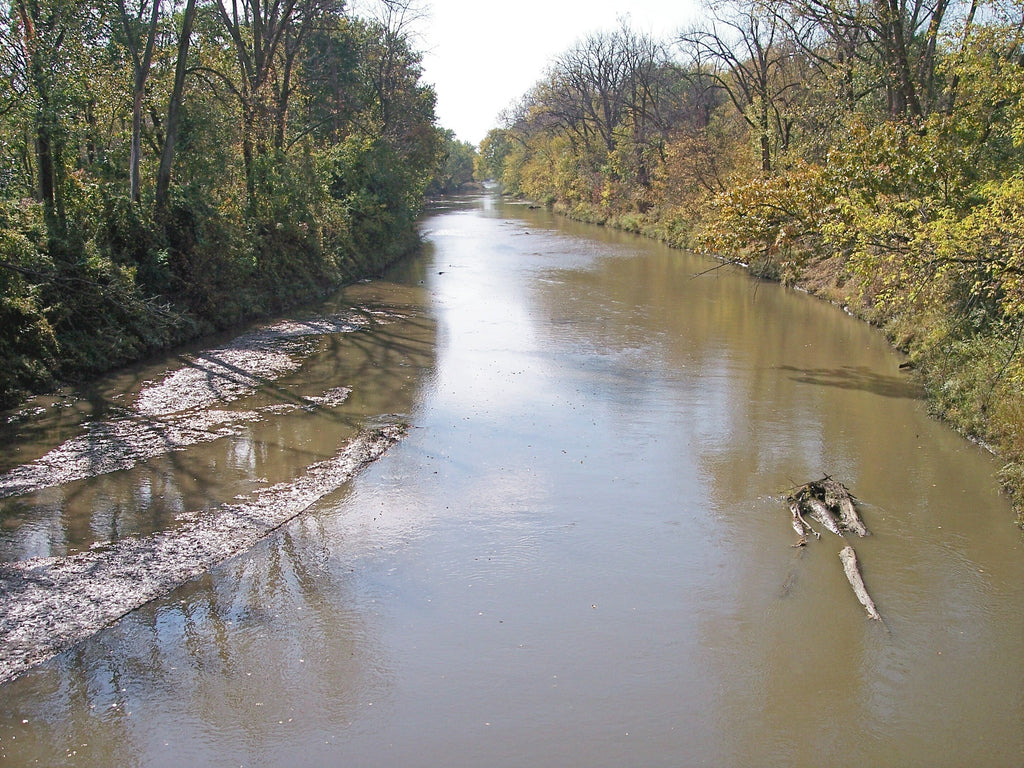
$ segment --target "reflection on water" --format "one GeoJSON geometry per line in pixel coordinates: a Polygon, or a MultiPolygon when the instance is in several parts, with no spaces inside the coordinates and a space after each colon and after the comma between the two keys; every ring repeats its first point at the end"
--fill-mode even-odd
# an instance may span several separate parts
{"type": "MultiPolygon", "coordinates": [[[[4,757],[36,753],[46,765],[136,765],[301,764],[305,748],[301,734],[314,720],[319,727],[344,733],[361,707],[368,704],[361,692],[372,690],[376,696],[388,683],[388,672],[375,648],[378,641],[360,613],[352,608],[352,574],[347,570],[333,573],[325,542],[296,551],[292,532],[286,530],[272,548],[261,548],[176,593],[174,599],[145,607],[74,652],[67,653],[50,667],[7,688],[19,694],[15,714],[4,704],[4,757]]],[[[295,534],[316,537],[316,520],[305,519],[295,526],[295,534]]]]}
{"type": "Polygon", "coordinates": [[[300,476],[311,463],[328,458],[359,428],[368,413],[403,412],[416,384],[410,374],[432,364],[433,329],[428,318],[404,314],[415,291],[395,288],[382,304],[377,289],[362,285],[315,316],[285,320],[242,334],[211,350],[199,350],[114,379],[85,406],[37,407],[40,422],[19,422],[8,443],[27,460],[0,474],[0,562],[62,555],[96,544],[173,527],[181,513],[210,508],[236,497],[300,476]],[[362,381],[358,392],[346,383],[356,376],[362,381]],[[381,406],[382,392],[392,400],[381,406]]]}
{"type": "MultiPolygon", "coordinates": [[[[176,472],[152,459],[108,478],[131,477],[132,493],[118,496],[125,515],[161,495],[187,507],[200,497],[296,476],[369,419],[398,412],[412,424],[407,438],[365,472],[254,549],[5,687],[0,710],[0,754],[15,764],[262,765],[907,766],[1019,765],[1024,757],[1024,567],[1020,540],[986,454],[928,418],[881,336],[830,306],[725,268],[703,275],[707,263],[622,234],[557,220],[543,212],[486,198],[450,204],[425,218],[427,251],[387,282],[353,287],[340,304],[394,307],[398,318],[359,332],[324,335],[298,369],[232,406],[261,413],[240,434],[175,453],[192,471],[176,472]],[[853,542],[886,627],[867,621],[843,576],[835,536],[796,550],[781,494],[827,472],[852,487],[873,537],[853,542]],[[313,396],[338,387],[352,388],[344,404],[317,411],[270,412],[284,391],[313,396]],[[140,491],[159,465],[167,482],[140,491]]],[[[48,519],[50,541],[88,539],[69,527],[62,494],[82,493],[74,483],[6,501],[26,519],[48,519]]]]}

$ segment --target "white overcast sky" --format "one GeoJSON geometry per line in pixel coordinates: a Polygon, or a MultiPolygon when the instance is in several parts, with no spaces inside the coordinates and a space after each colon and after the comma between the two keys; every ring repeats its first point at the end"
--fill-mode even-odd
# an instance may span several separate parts
{"type": "Polygon", "coordinates": [[[694,23],[699,13],[699,0],[516,0],[497,2],[485,0],[421,0],[423,18],[418,22],[419,46],[423,53],[424,81],[433,85],[437,93],[437,112],[439,124],[454,131],[459,139],[477,144],[498,121],[498,114],[534,85],[554,58],[591,33],[616,28],[621,17],[628,17],[632,29],[667,41],[674,31],[694,23]]]}

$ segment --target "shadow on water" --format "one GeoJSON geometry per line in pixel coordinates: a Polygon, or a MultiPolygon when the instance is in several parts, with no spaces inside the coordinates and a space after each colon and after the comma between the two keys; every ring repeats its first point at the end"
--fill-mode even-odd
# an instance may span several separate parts
{"type": "Polygon", "coordinates": [[[921,391],[919,387],[904,377],[883,375],[864,366],[843,366],[829,369],[821,368],[803,368],[786,365],[776,367],[791,374],[791,380],[798,383],[803,383],[849,390],[863,391],[889,398],[920,399],[921,391]]]}
{"type": "Polygon", "coordinates": [[[402,413],[416,401],[418,388],[434,363],[434,321],[421,312],[417,297],[399,283],[355,286],[319,307],[262,330],[250,331],[207,350],[194,349],[149,368],[123,371],[91,386],[70,406],[56,411],[76,414],[75,424],[60,430],[33,428],[34,418],[22,423],[9,453],[31,456],[0,475],[0,561],[72,553],[95,543],[177,527],[176,517],[185,511],[207,509],[263,486],[295,479],[314,463],[329,457],[379,412],[402,413]],[[170,397],[149,408],[127,405],[153,386],[170,389],[170,397]],[[277,371],[260,366],[260,353],[290,356],[294,362],[277,371]],[[251,359],[227,356],[234,344],[253,354],[251,359]]]}

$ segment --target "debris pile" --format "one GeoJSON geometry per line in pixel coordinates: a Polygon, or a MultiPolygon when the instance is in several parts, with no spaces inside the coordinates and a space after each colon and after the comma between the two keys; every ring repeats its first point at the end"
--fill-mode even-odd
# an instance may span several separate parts
{"type": "Polygon", "coordinates": [[[792,525],[799,536],[804,540],[809,532],[819,539],[821,535],[806,522],[808,517],[817,522],[831,533],[838,535],[849,532],[861,537],[869,534],[857,511],[853,496],[846,486],[826,475],[822,480],[809,482],[793,491],[786,498],[792,517],[792,525]]]}
{"type": "MultiPolygon", "coordinates": [[[[841,536],[848,533],[861,537],[870,535],[858,513],[854,497],[847,487],[829,476],[825,476],[822,480],[808,482],[787,495],[786,500],[791,516],[791,524],[800,538],[794,546],[801,547],[807,544],[809,534],[820,540],[821,535],[807,520],[812,520],[834,535],[841,536]]],[[[854,548],[848,545],[839,554],[846,576],[858,599],[871,619],[881,621],[881,617],[865,586],[854,548]]]]}

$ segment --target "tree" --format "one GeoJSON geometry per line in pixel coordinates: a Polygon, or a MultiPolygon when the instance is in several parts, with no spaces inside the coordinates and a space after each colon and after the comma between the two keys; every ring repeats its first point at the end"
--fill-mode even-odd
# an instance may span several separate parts
{"type": "Polygon", "coordinates": [[[724,91],[735,108],[754,133],[758,144],[761,170],[765,174],[772,172],[774,152],[787,149],[791,138],[792,120],[788,110],[790,100],[801,85],[794,49],[786,38],[785,31],[771,0],[745,0],[721,11],[709,11],[709,24],[679,34],[678,40],[685,58],[684,66],[709,77],[724,91]]]}
{"type": "Polygon", "coordinates": [[[482,141],[478,152],[476,156],[475,177],[484,180],[500,180],[503,174],[505,166],[505,161],[512,149],[510,134],[506,129],[495,128],[490,130],[482,141]]]}
{"type": "Polygon", "coordinates": [[[188,54],[191,42],[197,7],[196,0],[187,0],[182,14],[181,29],[176,47],[177,51],[173,86],[168,102],[163,142],[157,176],[154,208],[161,219],[166,209],[170,185],[172,167],[178,140],[187,72],[188,54]]]}
{"type": "Polygon", "coordinates": [[[788,5],[788,16],[798,33],[792,37],[823,66],[842,72],[848,98],[854,103],[876,87],[882,90],[886,110],[891,118],[919,121],[941,104],[941,87],[936,75],[941,55],[941,45],[949,15],[964,20],[965,29],[972,26],[980,0],[797,0],[788,5]],[[862,84],[855,83],[859,68],[862,84]]]}
{"type": "Polygon", "coordinates": [[[470,143],[457,140],[453,131],[445,130],[443,134],[443,159],[428,187],[427,192],[432,195],[443,194],[452,194],[457,192],[466,185],[474,181],[474,168],[477,155],[476,148],[470,143]]]}
{"type": "Polygon", "coordinates": [[[57,250],[68,233],[67,213],[64,188],[67,170],[65,163],[66,120],[74,110],[76,66],[81,60],[77,50],[99,21],[97,12],[82,0],[15,0],[5,37],[16,45],[17,61],[11,72],[16,81],[15,88],[22,91],[35,148],[36,193],[43,204],[46,223],[52,250],[57,250]]]}
{"type": "Polygon", "coordinates": [[[133,66],[132,121],[129,168],[130,186],[130,197],[133,202],[141,202],[140,166],[141,158],[141,140],[144,98],[146,93],[146,84],[152,63],[157,34],[160,9],[160,0],[139,0],[138,6],[129,12],[125,0],[118,0],[118,10],[126,46],[130,52],[133,66]],[[146,15],[150,18],[145,22],[146,15]]]}
{"type": "Polygon", "coordinates": [[[242,146],[250,197],[256,195],[255,155],[265,156],[273,143],[274,127],[283,117],[277,114],[284,108],[279,99],[288,89],[287,84],[274,83],[273,79],[279,71],[277,58],[290,28],[299,0],[230,0],[231,8],[226,5],[226,0],[217,0],[217,7],[222,22],[233,45],[238,68],[234,89],[241,106],[243,123],[242,146]],[[280,101],[276,106],[272,103],[275,94],[280,101]]]}

